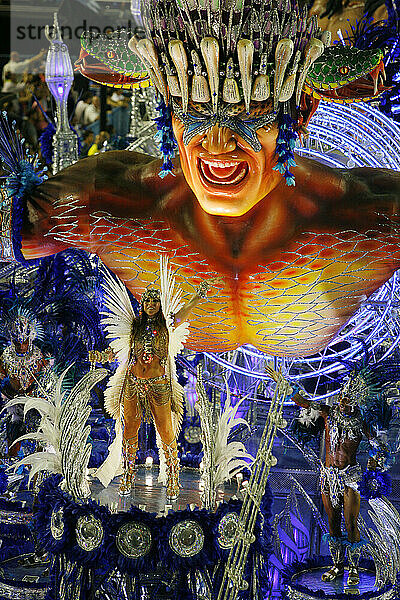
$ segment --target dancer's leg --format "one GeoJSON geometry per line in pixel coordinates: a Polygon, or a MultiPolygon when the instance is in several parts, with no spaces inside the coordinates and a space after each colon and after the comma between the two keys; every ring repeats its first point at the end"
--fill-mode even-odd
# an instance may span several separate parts
{"type": "Polygon", "coordinates": [[[346,486],[344,496],[344,515],[348,537],[347,548],[347,555],[349,566],[349,573],[347,581],[348,585],[358,585],[360,580],[358,567],[361,553],[362,542],[360,542],[360,533],[358,527],[358,518],[360,510],[360,494],[356,490],[346,486]]]}
{"type": "Polygon", "coordinates": [[[344,574],[344,563],[345,549],[343,543],[341,531],[341,506],[333,506],[328,492],[322,490],[321,493],[324,506],[328,518],[329,528],[329,548],[333,563],[332,567],[325,572],[322,576],[322,581],[331,581],[344,574]]]}
{"type": "Polygon", "coordinates": [[[161,404],[152,403],[151,408],[156,427],[163,444],[163,449],[165,456],[167,468],[167,497],[171,499],[176,499],[179,494],[179,463],[177,447],[172,421],[171,404],[169,400],[167,403],[161,404]]]}
{"type": "Polygon", "coordinates": [[[138,447],[138,433],[141,422],[141,411],[136,394],[132,394],[129,385],[124,395],[123,416],[123,469],[124,469],[120,484],[119,491],[120,495],[130,495],[133,486],[134,476],[134,468],[136,455],[138,447]]]}

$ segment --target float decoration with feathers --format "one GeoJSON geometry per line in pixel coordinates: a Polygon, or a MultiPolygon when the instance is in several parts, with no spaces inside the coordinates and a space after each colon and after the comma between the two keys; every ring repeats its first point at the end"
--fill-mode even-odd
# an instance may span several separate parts
{"type": "Polygon", "coordinates": [[[13,465],[11,469],[16,470],[22,465],[29,465],[31,468],[29,476],[29,482],[35,474],[41,471],[47,471],[61,474],[63,478],[61,485],[62,489],[70,494],[75,500],[87,498],[90,494],[87,478],[87,469],[92,447],[88,440],[90,432],[90,426],[87,421],[91,411],[90,400],[90,392],[94,386],[102,380],[108,373],[105,369],[91,370],[79,380],[69,392],[63,391],[63,382],[68,372],[69,366],[59,378],[53,391],[48,398],[17,397],[7,403],[6,408],[18,404],[23,404],[25,414],[32,409],[37,410],[41,416],[40,424],[37,432],[29,433],[17,439],[15,443],[27,439],[36,440],[43,446],[44,450],[27,456],[13,465]]]}
{"type": "Polygon", "coordinates": [[[228,442],[228,438],[236,426],[241,425],[249,426],[245,419],[237,417],[237,413],[243,401],[239,401],[235,406],[231,406],[230,390],[226,385],[226,394],[225,407],[221,414],[214,408],[207,395],[202,378],[202,367],[198,364],[196,386],[197,398],[196,407],[199,413],[201,424],[201,435],[204,453],[201,480],[203,484],[203,490],[201,496],[203,506],[209,510],[214,510],[218,486],[231,479],[239,472],[250,467],[254,460],[253,456],[247,452],[243,443],[238,441],[228,442]]]}

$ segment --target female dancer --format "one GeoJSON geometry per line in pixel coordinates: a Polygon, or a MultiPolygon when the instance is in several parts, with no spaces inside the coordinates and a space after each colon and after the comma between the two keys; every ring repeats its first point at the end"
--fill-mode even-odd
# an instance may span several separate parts
{"type": "MultiPolygon", "coordinates": [[[[173,420],[173,413],[178,414],[181,410],[180,401],[172,394],[172,383],[166,372],[166,365],[168,357],[169,335],[165,317],[161,309],[160,291],[156,289],[149,289],[142,295],[141,306],[141,314],[133,323],[130,367],[128,371],[123,396],[123,448],[124,470],[120,485],[120,495],[131,493],[134,476],[134,465],[138,444],[138,433],[142,418],[149,423],[153,419],[158,434],[161,439],[167,470],[167,498],[176,499],[179,493],[179,462],[173,420]]],[[[178,325],[187,318],[193,308],[204,298],[211,284],[204,280],[190,301],[173,316],[173,328],[178,325]]]]}
{"type": "MultiPolygon", "coordinates": [[[[110,339],[110,346],[119,363],[117,371],[110,379],[105,394],[105,407],[116,421],[116,438],[109,450],[109,456],[95,474],[106,487],[117,473],[122,452],[123,470],[119,491],[121,495],[128,495],[132,492],[135,459],[138,448],[138,433],[142,418],[148,422],[153,420],[156,427],[160,458],[160,481],[167,484],[167,498],[176,499],[179,493],[179,464],[176,439],[183,412],[183,395],[181,386],[176,382],[174,357],[181,349],[188,333],[188,325],[184,322],[194,307],[205,298],[214,280],[201,282],[196,292],[186,304],[180,303],[180,292],[173,294],[174,280],[165,261],[161,260],[161,291],[151,288],[146,290],[141,299],[141,310],[139,316],[135,315],[125,288],[108,274],[104,284],[106,312],[103,323],[110,339]],[[166,467],[166,478],[163,471],[166,467]]],[[[104,354],[108,360],[107,350],[104,354]]]]}

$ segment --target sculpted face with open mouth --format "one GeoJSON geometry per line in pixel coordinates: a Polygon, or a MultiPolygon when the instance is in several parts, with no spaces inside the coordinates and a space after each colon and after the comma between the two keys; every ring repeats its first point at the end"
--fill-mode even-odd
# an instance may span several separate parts
{"type": "Polygon", "coordinates": [[[282,175],[272,170],[276,162],[275,152],[277,132],[275,116],[269,103],[254,103],[248,115],[245,111],[243,105],[223,105],[223,110],[217,115],[211,113],[207,106],[191,103],[187,114],[183,114],[178,102],[173,102],[173,123],[174,133],[179,147],[181,166],[186,180],[196,196],[202,208],[211,215],[240,216],[246,213],[282,181],[282,175]]]}

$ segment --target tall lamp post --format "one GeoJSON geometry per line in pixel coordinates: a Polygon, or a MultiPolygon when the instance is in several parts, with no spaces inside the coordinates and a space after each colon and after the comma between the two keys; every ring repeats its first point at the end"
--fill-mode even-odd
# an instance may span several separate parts
{"type": "Polygon", "coordinates": [[[57,109],[56,116],[56,131],[53,138],[53,174],[54,174],[78,161],[78,139],[76,134],[71,130],[68,119],[67,100],[74,78],[72,65],[67,46],[62,39],[61,32],[59,27],[56,13],[54,13],[54,22],[52,30],[46,25],[45,32],[46,37],[50,43],[50,47],[47,56],[45,72],[45,79],[51,93],[55,100],[57,109]]]}
{"type": "Polygon", "coordinates": [[[136,25],[143,26],[143,23],[141,15],[141,0],[131,0],[131,13],[134,19],[134,21],[136,25]]]}

